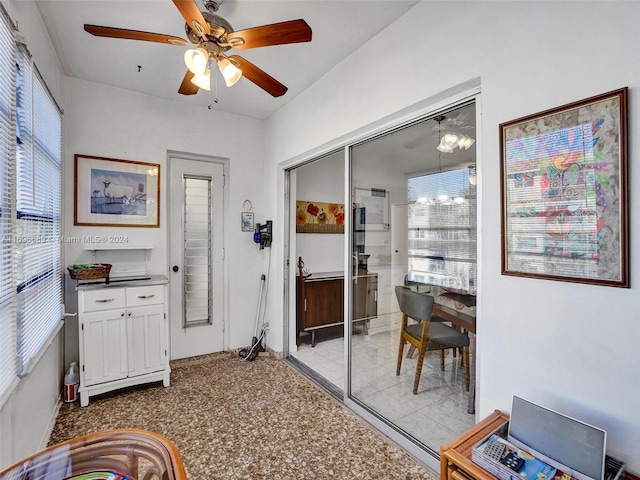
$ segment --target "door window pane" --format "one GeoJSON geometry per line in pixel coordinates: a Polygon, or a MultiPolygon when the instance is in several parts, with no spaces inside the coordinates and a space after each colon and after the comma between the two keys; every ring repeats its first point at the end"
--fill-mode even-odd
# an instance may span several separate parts
{"type": "Polygon", "coordinates": [[[184,298],[184,327],[207,324],[211,324],[211,242],[211,179],[184,176],[184,230],[183,234],[184,254],[183,264],[185,269],[184,276],[183,292],[184,298]]]}

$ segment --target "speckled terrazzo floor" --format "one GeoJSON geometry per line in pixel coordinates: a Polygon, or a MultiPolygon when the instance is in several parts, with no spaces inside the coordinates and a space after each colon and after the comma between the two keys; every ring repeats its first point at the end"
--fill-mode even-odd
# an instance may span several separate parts
{"type": "Polygon", "coordinates": [[[171,386],[165,389],[160,384],[123,390],[91,398],[89,406],[82,408],[77,404],[62,404],[49,444],[53,444],[84,434],[115,428],[139,428],[160,433],[173,442],[181,453],[190,480],[211,479],[424,479],[435,480],[439,477],[381,435],[281,359],[273,356],[261,357],[252,362],[245,362],[236,355],[225,353],[172,362],[171,386]]]}

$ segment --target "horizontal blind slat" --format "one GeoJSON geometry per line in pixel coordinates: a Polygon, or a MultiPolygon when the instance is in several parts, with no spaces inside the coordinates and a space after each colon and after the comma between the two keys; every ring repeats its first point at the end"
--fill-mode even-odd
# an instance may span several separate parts
{"type": "Polygon", "coordinates": [[[61,115],[43,80],[26,51],[19,49],[18,58],[19,69],[17,95],[18,134],[21,142],[17,147],[17,176],[16,180],[18,217],[16,221],[17,242],[15,248],[17,266],[18,352],[23,370],[39,353],[60,321],[62,297],[62,278],[60,232],[61,198],[62,120],[61,115]]]}
{"type": "Polygon", "coordinates": [[[13,240],[15,217],[15,182],[14,169],[16,128],[13,114],[16,110],[15,68],[16,54],[14,32],[4,11],[0,11],[0,192],[0,241],[0,267],[2,271],[2,279],[0,283],[0,398],[6,394],[15,382],[18,366],[17,359],[16,288],[14,246],[13,240]]]}

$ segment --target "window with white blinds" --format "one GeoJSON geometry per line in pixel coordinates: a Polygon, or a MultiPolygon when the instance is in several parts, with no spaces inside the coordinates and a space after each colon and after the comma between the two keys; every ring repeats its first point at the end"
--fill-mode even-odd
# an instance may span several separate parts
{"type": "Polygon", "coordinates": [[[476,186],[469,183],[469,170],[465,168],[427,175],[416,176],[408,179],[408,194],[409,206],[408,210],[409,242],[408,258],[409,278],[416,281],[466,293],[475,293],[477,286],[477,269],[476,186]]]}
{"type": "Polygon", "coordinates": [[[13,111],[15,113],[15,32],[6,14],[0,4],[0,234],[2,238],[0,245],[0,399],[10,390],[12,384],[17,378],[16,329],[16,282],[14,270],[14,246],[15,202],[14,189],[15,128],[13,111]]]}
{"type": "Polygon", "coordinates": [[[16,156],[16,233],[15,252],[17,267],[17,345],[19,362],[18,373],[23,374],[27,372],[30,363],[38,354],[60,324],[62,313],[62,277],[60,232],[61,216],[61,190],[62,122],[61,113],[25,48],[18,47],[17,87],[16,156]]]}

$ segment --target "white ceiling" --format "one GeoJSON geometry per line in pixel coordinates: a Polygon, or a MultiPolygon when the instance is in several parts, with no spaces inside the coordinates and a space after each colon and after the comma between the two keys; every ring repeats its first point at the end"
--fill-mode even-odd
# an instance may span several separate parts
{"type": "MultiPolygon", "coordinates": [[[[196,95],[186,96],[176,93],[186,72],[183,56],[188,47],[92,36],[83,29],[85,23],[179,36],[186,39],[183,18],[171,0],[37,0],[37,4],[67,76],[140,92],[168,99],[207,107],[210,103],[213,109],[259,119],[266,119],[356,50],[367,41],[408,11],[419,0],[289,0],[225,0],[217,13],[231,23],[235,30],[302,18],[310,25],[313,35],[311,43],[273,46],[236,52],[290,88],[284,96],[275,98],[244,78],[228,89],[218,71],[212,82],[211,93],[201,89],[196,95]],[[216,77],[218,81],[217,95],[218,103],[214,102],[216,77]]],[[[202,11],[206,11],[202,0],[195,0],[202,11]]]]}

